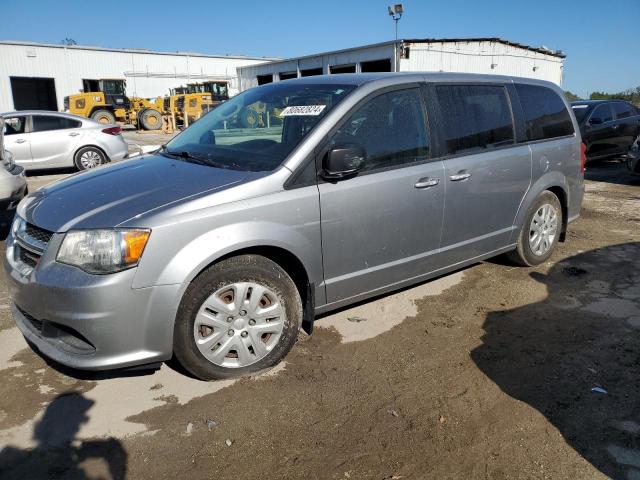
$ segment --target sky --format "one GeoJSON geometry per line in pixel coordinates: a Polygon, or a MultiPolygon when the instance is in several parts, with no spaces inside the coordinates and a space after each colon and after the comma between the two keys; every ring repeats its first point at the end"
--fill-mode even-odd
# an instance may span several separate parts
{"type": "MultiPolygon", "coordinates": [[[[0,0],[0,40],[17,40],[59,44],[64,38],[73,38],[78,44],[120,48],[142,48],[164,51],[186,51],[213,54],[239,54],[257,56],[291,57],[385,41],[394,39],[394,25],[387,13],[388,0],[351,0],[293,1],[237,0],[233,2],[154,0],[92,2],[72,0],[0,0]]],[[[640,85],[640,0],[619,0],[606,2],[599,0],[404,0],[405,14],[399,22],[399,38],[498,37],[533,46],[543,46],[566,53],[564,88],[586,97],[593,91],[615,92],[640,85]]]]}

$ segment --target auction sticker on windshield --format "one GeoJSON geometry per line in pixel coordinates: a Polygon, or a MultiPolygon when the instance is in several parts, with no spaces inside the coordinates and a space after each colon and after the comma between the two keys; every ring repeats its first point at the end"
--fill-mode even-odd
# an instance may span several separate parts
{"type": "Polygon", "coordinates": [[[282,110],[280,116],[315,116],[319,115],[325,109],[326,105],[312,105],[308,106],[289,106],[282,110]]]}

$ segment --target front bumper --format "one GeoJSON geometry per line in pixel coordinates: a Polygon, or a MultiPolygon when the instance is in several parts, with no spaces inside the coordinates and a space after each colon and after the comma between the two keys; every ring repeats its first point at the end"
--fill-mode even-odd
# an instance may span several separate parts
{"type": "Polygon", "coordinates": [[[25,169],[21,166],[15,165],[11,170],[4,173],[0,179],[0,211],[13,210],[26,194],[27,188],[27,184],[25,176],[25,169]]]}
{"type": "Polygon", "coordinates": [[[26,268],[14,254],[15,243],[11,234],[7,240],[7,253],[4,260],[12,302],[12,311],[16,324],[26,338],[44,355],[63,365],[78,369],[99,370],[128,367],[168,360],[172,355],[174,318],[179,301],[180,285],[167,285],[136,289],[131,288],[135,269],[108,275],[90,275],[77,268],[55,262],[55,254],[64,235],[54,234],[47,249],[33,269],[26,268]]]}

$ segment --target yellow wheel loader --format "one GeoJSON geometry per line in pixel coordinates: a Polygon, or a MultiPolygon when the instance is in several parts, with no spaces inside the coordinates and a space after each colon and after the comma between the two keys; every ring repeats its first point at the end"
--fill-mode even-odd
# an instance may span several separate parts
{"type": "Polygon", "coordinates": [[[71,113],[93,119],[100,123],[109,124],[118,122],[127,125],[132,125],[139,129],[152,130],[158,130],[162,128],[162,114],[155,104],[144,98],[126,96],[126,81],[119,79],[101,79],[99,80],[83,80],[83,92],[69,96],[64,98],[65,110],[71,113]]]}

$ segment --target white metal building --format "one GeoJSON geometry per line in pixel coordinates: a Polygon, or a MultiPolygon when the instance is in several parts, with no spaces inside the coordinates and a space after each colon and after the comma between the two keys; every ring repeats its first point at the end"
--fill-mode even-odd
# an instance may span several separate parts
{"type": "Polygon", "coordinates": [[[128,96],[153,97],[167,94],[171,88],[204,80],[226,80],[230,82],[230,95],[238,92],[237,67],[255,64],[275,59],[239,56],[209,55],[194,53],[172,53],[133,49],[115,49],[80,46],[67,46],[11,41],[0,41],[0,112],[18,109],[62,109],[64,97],[77,92],[83,88],[83,79],[93,80],[106,78],[126,80],[128,96]]]}
{"type": "Polygon", "coordinates": [[[418,39],[393,41],[277,61],[256,65],[238,67],[238,73],[241,91],[258,85],[290,78],[323,74],[392,71],[433,71],[499,74],[548,80],[561,86],[563,78],[563,67],[565,55],[560,51],[552,51],[544,47],[537,48],[512,42],[498,38],[418,39]]]}

